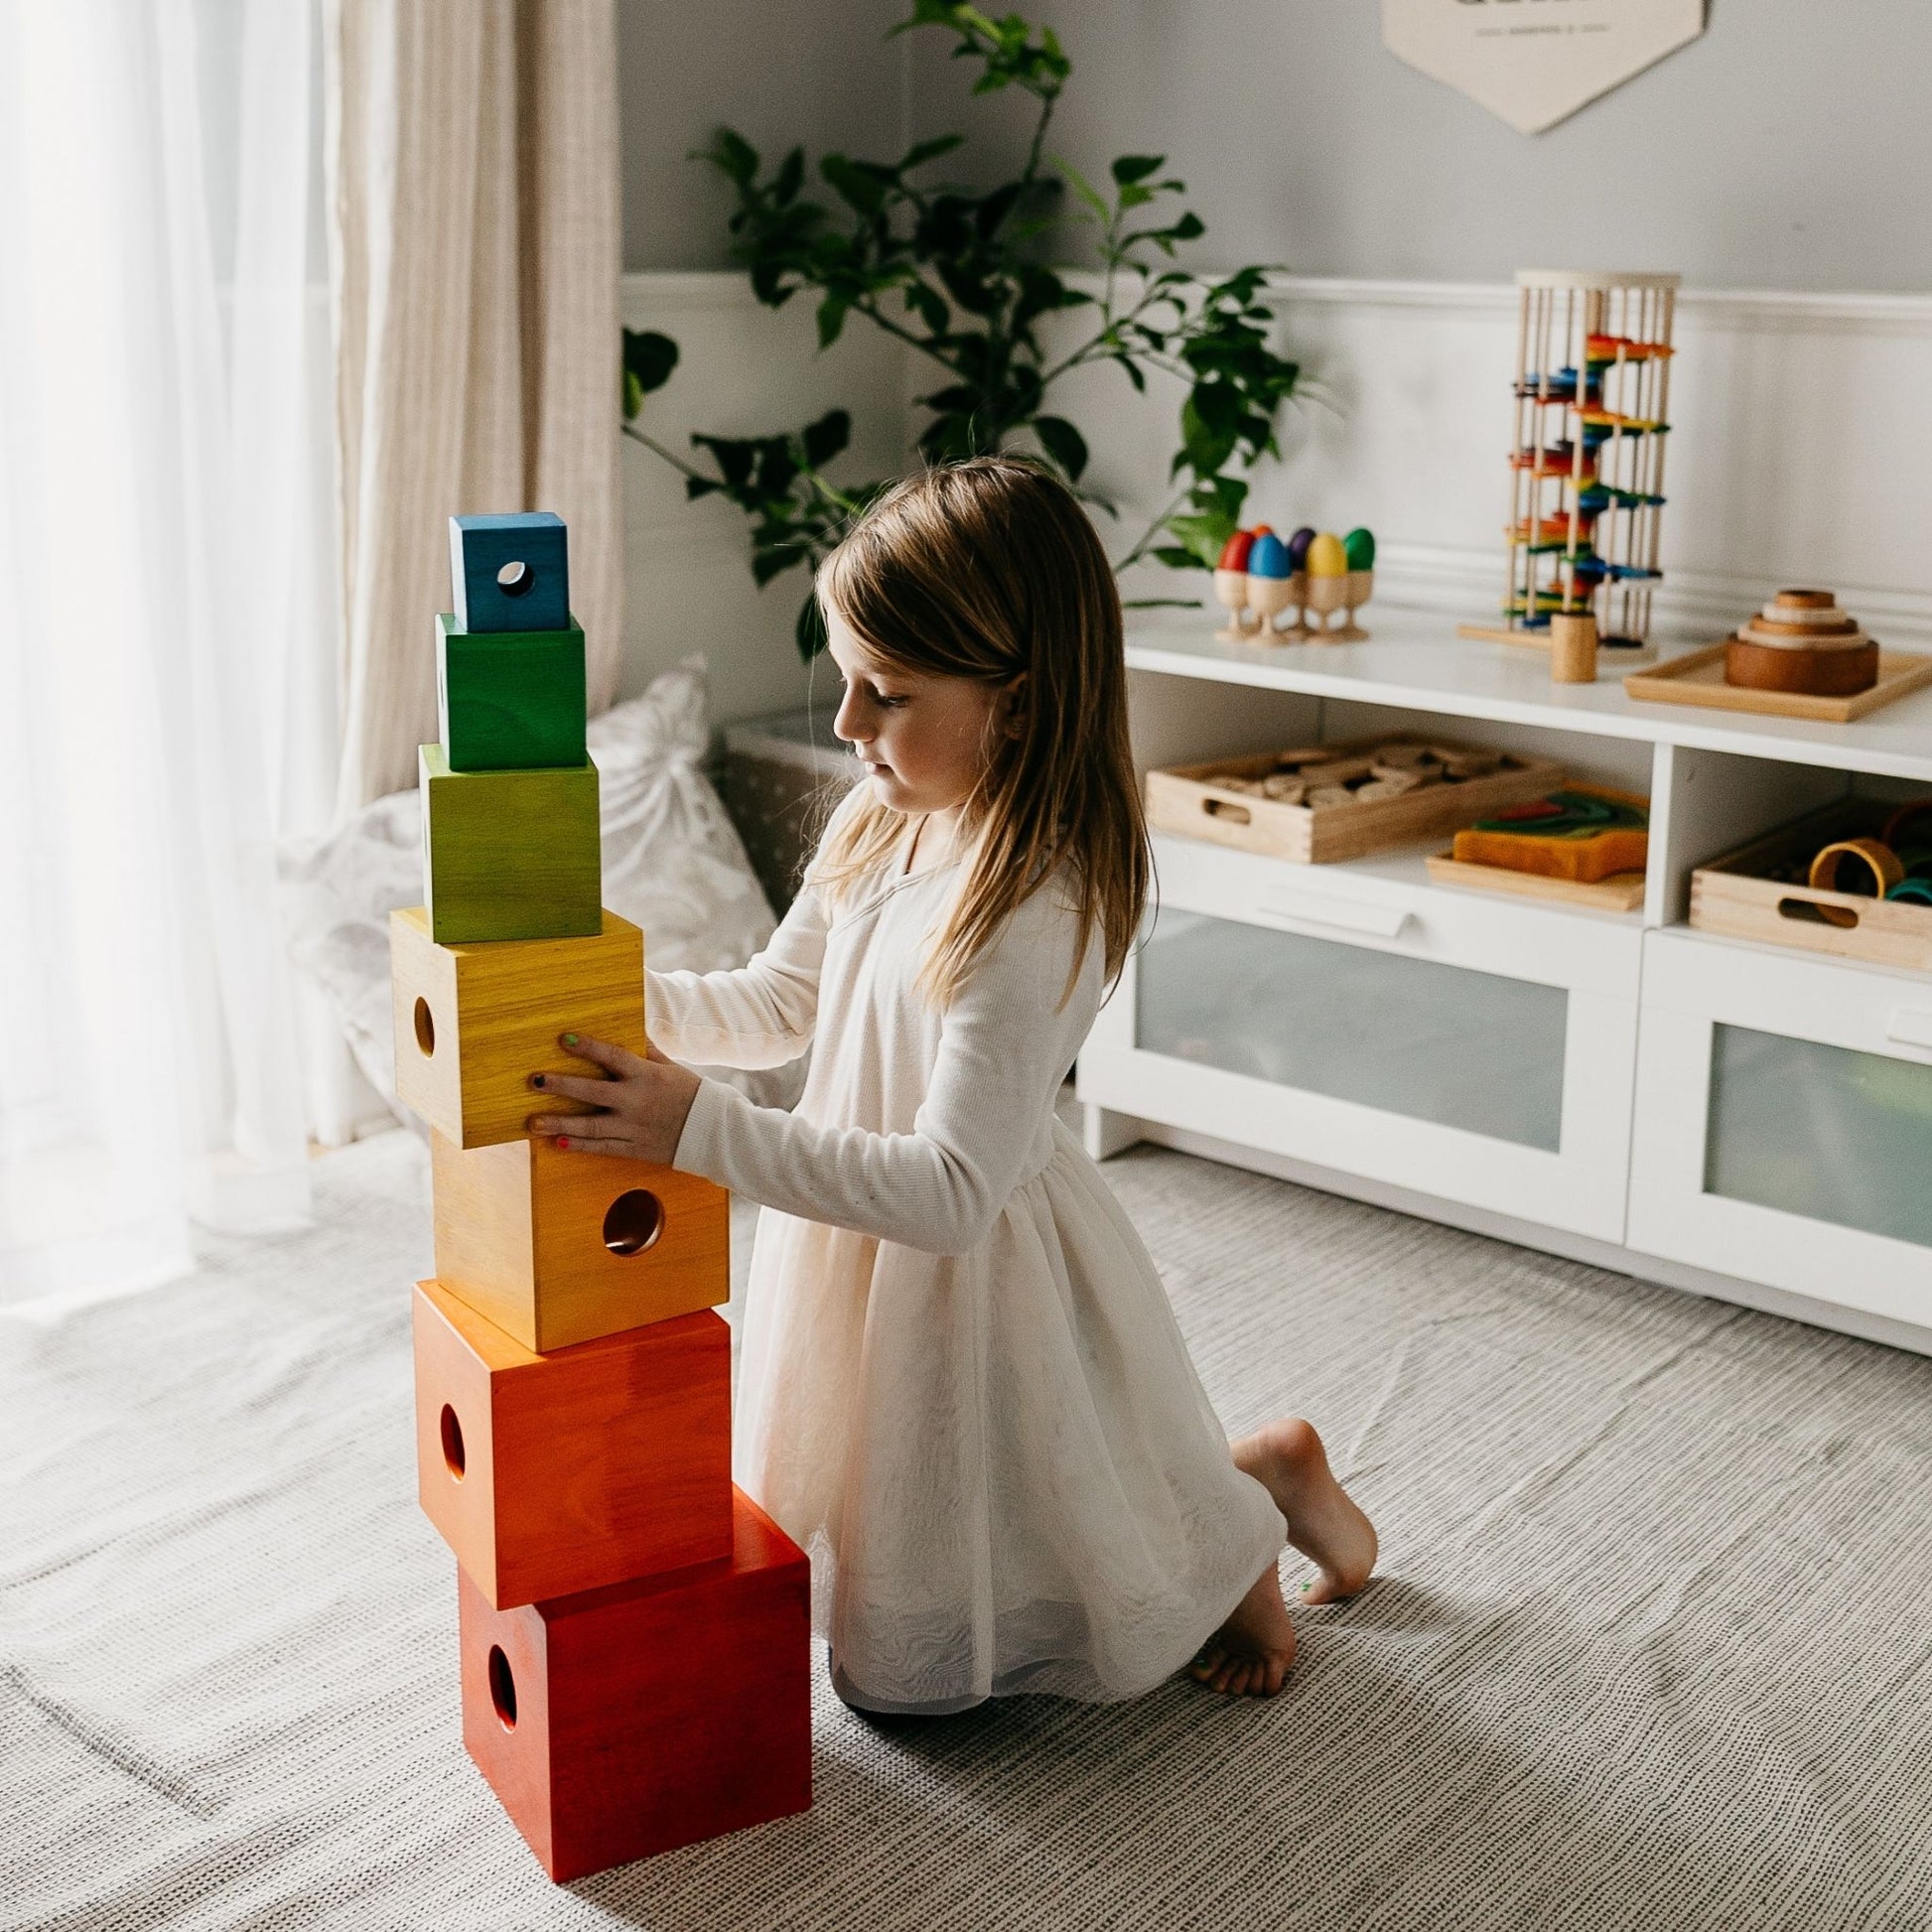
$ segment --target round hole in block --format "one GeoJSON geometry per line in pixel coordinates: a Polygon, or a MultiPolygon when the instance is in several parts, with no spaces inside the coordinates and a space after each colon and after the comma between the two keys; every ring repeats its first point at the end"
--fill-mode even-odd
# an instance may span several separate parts
{"type": "Polygon", "coordinates": [[[603,1234],[606,1245],[615,1254],[626,1257],[642,1253],[657,1241],[664,1226],[664,1209],[656,1194],[644,1189],[631,1189],[621,1194],[613,1202],[604,1219],[603,1234]]]}
{"type": "Polygon", "coordinates": [[[523,561],[513,561],[504,564],[497,572],[496,579],[499,588],[505,596],[513,598],[521,597],[529,592],[534,583],[534,573],[528,563],[523,561]]]}
{"type": "Polygon", "coordinates": [[[440,1420],[440,1437],[445,1461],[451,1475],[460,1482],[466,1473],[466,1452],[460,1421],[451,1405],[446,1404],[442,1410],[440,1420]]]}
{"type": "Polygon", "coordinates": [[[413,1027],[419,1048],[425,1057],[433,1056],[435,1048],[435,1029],[433,1016],[426,1000],[420,997],[414,1002],[413,1017],[413,1027]]]}
{"type": "Polygon", "coordinates": [[[492,1645],[487,1656],[487,1677],[492,1706],[505,1730],[513,1730],[516,1725],[517,1711],[515,1683],[508,1660],[501,1647],[492,1645]]]}

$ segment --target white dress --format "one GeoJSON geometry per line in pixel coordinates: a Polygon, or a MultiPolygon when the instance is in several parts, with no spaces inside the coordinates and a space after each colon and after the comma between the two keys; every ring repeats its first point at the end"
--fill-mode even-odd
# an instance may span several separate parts
{"type": "Polygon", "coordinates": [[[815,1628],[830,1644],[835,1685],[849,1703],[884,1712],[943,1713],[1023,1690],[1103,1702],[1138,1696],[1180,1668],[1281,1552],[1286,1525],[1263,1486],[1236,1469],[1149,1256],[1096,1168],[1053,1113],[1054,1098],[1101,1003],[1102,967],[1093,945],[1063,1006],[1076,928],[1071,909],[1050,886],[1025,902],[943,1013],[914,984],[959,874],[953,865],[852,886],[829,915],[819,890],[807,887],[764,951],[740,972],[649,976],[651,1039],[674,1058],[741,1067],[775,1066],[814,1048],[808,1083],[794,1113],[759,1108],[723,1083],[704,1082],[682,1133],[675,1163],[763,1203],[745,1305],[735,1446],[735,1477],[811,1555],[815,1628]]]}

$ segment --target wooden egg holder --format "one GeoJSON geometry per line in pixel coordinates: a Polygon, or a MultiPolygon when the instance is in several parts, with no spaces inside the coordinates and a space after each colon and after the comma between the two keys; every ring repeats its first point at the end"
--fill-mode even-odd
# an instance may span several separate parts
{"type": "MultiPolygon", "coordinates": [[[[714,1310],[730,1298],[729,1196],[699,1175],[529,1139],[530,1115],[593,1110],[529,1088],[532,1071],[600,1072],[558,1043],[566,1032],[644,1049],[643,934],[600,905],[595,766],[560,767],[558,707],[529,705],[526,672],[542,634],[520,630],[513,650],[466,647],[465,701],[521,761],[458,772],[443,746],[426,748],[425,865],[437,905],[391,916],[397,1091],[431,1126],[436,1275],[414,1291],[419,1501],[459,1560],[464,1743],[555,1881],[805,1808],[810,1803],[809,1587],[805,1556],[731,1483],[730,1331],[714,1310]],[[493,845],[523,817],[496,811],[493,796],[522,784],[589,804],[573,818],[553,812],[542,850],[493,845]]],[[[518,519],[496,517],[452,532],[460,608],[483,609],[496,579],[468,552],[484,538],[515,561],[524,540],[518,519]]],[[[562,525],[530,518],[540,581],[563,575],[562,525]]],[[[463,638],[446,618],[438,630],[444,656],[463,638]]],[[[568,624],[566,584],[555,585],[558,625],[568,624]]]]}
{"type": "Polygon", "coordinates": [[[1334,863],[1451,830],[1505,806],[1538,797],[1563,783],[1563,766],[1551,760],[1407,735],[1232,758],[1149,771],[1145,781],[1147,818],[1153,829],[1305,864],[1334,863]]]}

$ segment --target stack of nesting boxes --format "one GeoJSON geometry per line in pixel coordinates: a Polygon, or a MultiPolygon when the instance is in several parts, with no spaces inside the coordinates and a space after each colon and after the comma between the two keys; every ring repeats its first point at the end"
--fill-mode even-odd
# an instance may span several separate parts
{"type": "Polygon", "coordinates": [[[809,1803],[808,1575],[804,1555],[730,1482],[730,1330],[714,1310],[729,1298],[728,1195],[676,1170],[558,1148],[525,1135],[530,1113],[586,1110],[528,1089],[532,1070],[600,1071],[559,1046],[565,1033],[644,1050],[643,935],[602,906],[597,770],[585,749],[585,636],[569,616],[565,527],[552,514],[452,518],[455,614],[437,619],[441,744],[421,748],[427,903],[391,917],[399,1092],[432,1128],[436,1275],[414,1293],[419,1498],[459,1560],[464,1743],[555,1880],[802,1809],[809,1803]]]}

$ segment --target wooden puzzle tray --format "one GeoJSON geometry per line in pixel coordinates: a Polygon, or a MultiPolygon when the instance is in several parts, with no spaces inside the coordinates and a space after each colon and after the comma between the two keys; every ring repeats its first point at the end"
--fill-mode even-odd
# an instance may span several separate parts
{"type": "Polygon", "coordinates": [[[1448,852],[1429,856],[1425,864],[1431,881],[1440,885],[1541,899],[1619,914],[1640,908],[1644,901],[1646,874],[1628,871],[1590,882],[1521,872],[1501,867],[1460,862],[1448,852]]]}
{"type": "Polygon", "coordinates": [[[1725,644],[1721,643],[1651,668],[1631,673],[1622,680],[1626,694],[1633,699],[1782,716],[1833,723],[1850,723],[1932,681],[1932,655],[1880,650],[1878,681],[1867,690],[1847,696],[1833,697],[1733,686],[1725,681],[1725,644]]]}

